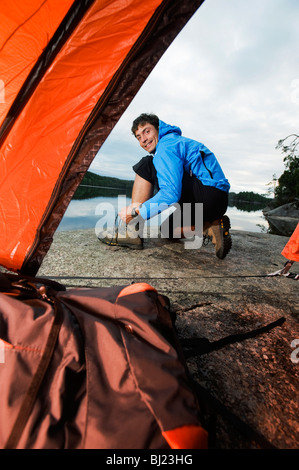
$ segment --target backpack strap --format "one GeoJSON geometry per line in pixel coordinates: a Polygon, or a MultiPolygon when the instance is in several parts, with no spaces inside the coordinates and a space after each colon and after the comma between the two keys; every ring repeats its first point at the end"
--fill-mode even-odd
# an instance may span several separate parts
{"type": "Polygon", "coordinates": [[[15,288],[17,284],[19,284],[23,293],[30,292],[36,292],[37,284],[42,285],[54,290],[55,291],[64,291],[66,290],[65,286],[51,279],[47,278],[43,278],[30,276],[21,274],[11,273],[0,273],[0,292],[7,293],[15,288]]]}
{"type": "Polygon", "coordinates": [[[29,418],[45,375],[54,352],[55,347],[63,320],[63,311],[60,302],[55,297],[51,298],[47,297],[47,300],[53,304],[54,310],[54,316],[44,351],[36,371],[22,403],[21,407],[4,448],[7,449],[16,449],[22,434],[24,429],[29,418]]]}
{"type": "Polygon", "coordinates": [[[186,359],[196,356],[208,353],[212,351],[217,350],[224,347],[224,346],[245,340],[251,338],[269,331],[274,328],[282,325],[286,321],[285,317],[282,317],[277,320],[271,323],[260,328],[255,329],[244,333],[239,333],[233,334],[216,341],[211,342],[206,338],[185,338],[180,340],[182,346],[184,350],[184,354],[186,359]]]}

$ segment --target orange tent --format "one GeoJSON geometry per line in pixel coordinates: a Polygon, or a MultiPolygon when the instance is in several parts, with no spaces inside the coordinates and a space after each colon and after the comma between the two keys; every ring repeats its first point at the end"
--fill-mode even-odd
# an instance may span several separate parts
{"type": "Polygon", "coordinates": [[[32,275],[36,274],[50,246],[56,229],[74,193],[96,154],[123,113],[164,52],[204,0],[83,0],[78,1],[66,0],[2,0],[0,8],[0,168],[0,264],[10,270],[32,275]]]}
{"type": "Polygon", "coordinates": [[[281,253],[283,256],[289,260],[299,262],[299,223],[298,223],[296,228],[281,253]]]}

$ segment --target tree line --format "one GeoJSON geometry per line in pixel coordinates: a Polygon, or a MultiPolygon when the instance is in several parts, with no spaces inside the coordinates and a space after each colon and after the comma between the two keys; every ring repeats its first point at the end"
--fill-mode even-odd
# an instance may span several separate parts
{"type": "Polygon", "coordinates": [[[129,180],[124,180],[114,177],[109,177],[96,174],[90,171],[87,171],[80,185],[76,191],[73,198],[78,200],[79,199],[86,199],[96,197],[116,197],[120,194],[130,196],[132,191],[133,185],[133,181],[129,180]]]}
{"type": "Polygon", "coordinates": [[[299,157],[298,153],[299,143],[299,135],[295,134],[291,134],[286,137],[278,141],[276,148],[281,150],[284,155],[283,163],[284,162],[285,169],[281,176],[277,179],[273,174],[275,206],[277,206],[291,202],[295,200],[299,200],[299,157]]]}

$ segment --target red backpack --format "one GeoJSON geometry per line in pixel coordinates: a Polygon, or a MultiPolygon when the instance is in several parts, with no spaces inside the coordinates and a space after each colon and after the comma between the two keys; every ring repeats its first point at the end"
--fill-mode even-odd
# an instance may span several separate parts
{"type": "Polygon", "coordinates": [[[198,449],[207,447],[207,433],[201,424],[199,407],[190,383],[169,310],[167,298],[158,294],[150,285],[142,283],[108,288],[79,288],[66,290],[63,286],[52,281],[9,274],[0,274],[0,343],[1,351],[0,378],[0,448],[44,449],[198,449]]]}

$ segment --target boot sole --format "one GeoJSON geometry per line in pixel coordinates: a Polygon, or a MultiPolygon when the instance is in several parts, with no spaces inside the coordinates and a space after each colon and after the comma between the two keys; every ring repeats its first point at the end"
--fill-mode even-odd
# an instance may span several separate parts
{"type": "Polygon", "coordinates": [[[136,244],[122,243],[121,243],[118,241],[117,245],[121,247],[137,250],[141,250],[143,249],[143,245],[141,243],[140,245],[138,244],[134,245],[136,244]]]}
{"type": "Polygon", "coordinates": [[[222,219],[223,229],[223,238],[222,247],[216,252],[216,256],[220,259],[224,259],[229,252],[232,246],[231,234],[230,236],[229,231],[229,230],[231,226],[229,218],[225,215],[222,219]]]}
{"type": "Polygon", "coordinates": [[[108,238],[102,238],[104,239],[98,238],[100,242],[109,246],[117,246],[118,244],[115,240],[111,240],[108,238]]]}

